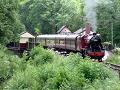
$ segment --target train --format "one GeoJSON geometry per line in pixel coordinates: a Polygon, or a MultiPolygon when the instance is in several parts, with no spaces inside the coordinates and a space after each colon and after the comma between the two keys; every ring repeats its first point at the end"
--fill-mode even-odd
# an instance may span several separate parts
{"type": "MultiPolygon", "coordinates": [[[[62,34],[49,34],[39,35],[35,37],[28,33],[26,34],[25,32],[22,36],[21,34],[19,45],[19,49],[23,51],[29,49],[27,48],[32,48],[36,45],[42,44],[41,45],[45,48],[54,48],[54,49],[59,51],[60,50],[68,52],[73,52],[80,53],[84,59],[86,55],[87,56],[91,57],[91,59],[99,59],[97,60],[102,61],[102,57],[103,58],[105,54],[105,50],[99,46],[103,45],[101,43],[101,41],[99,44],[94,41],[92,41],[92,44],[97,44],[97,48],[95,47],[90,46],[92,38],[94,37],[94,33],[96,32],[93,32],[89,24],[88,24],[85,29],[84,29],[78,34],[74,33],[62,34]],[[94,51],[93,49],[94,47],[94,51]]],[[[96,36],[100,36],[100,34],[96,34],[96,36]]]]}
{"type": "Polygon", "coordinates": [[[104,54],[104,49],[101,48],[97,49],[95,49],[95,47],[93,52],[91,47],[90,49],[88,46],[90,40],[93,36],[93,34],[88,34],[86,37],[84,34],[84,36],[73,34],[74,35],[69,34],[71,35],[62,35],[59,34],[55,35],[41,35],[37,36],[37,40],[36,42],[37,44],[41,44],[41,45],[45,47],[43,48],[53,48],[57,50],[62,50],[68,52],[74,52],[81,53],[82,57],[84,58],[86,56],[90,56],[92,60],[93,59],[98,59],[99,61],[102,60],[103,56],[104,58],[105,52],[104,54]]]}

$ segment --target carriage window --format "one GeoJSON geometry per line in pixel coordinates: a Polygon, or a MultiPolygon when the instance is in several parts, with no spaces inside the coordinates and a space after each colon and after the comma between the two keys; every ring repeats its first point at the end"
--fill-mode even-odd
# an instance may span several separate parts
{"type": "Polygon", "coordinates": [[[75,41],[73,40],[71,40],[71,45],[75,45],[75,41]]]}
{"type": "Polygon", "coordinates": [[[51,39],[47,39],[49,40],[46,40],[46,44],[49,46],[50,45],[54,45],[55,43],[55,41],[51,39]]]}
{"type": "Polygon", "coordinates": [[[66,44],[70,44],[70,40],[66,40],[66,44]]]}
{"type": "Polygon", "coordinates": [[[49,44],[52,45],[54,45],[54,43],[55,45],[54,40],[49,40],[49,44]]]}
{"type": "Polygon", "coordinates": [[[57,38],[55,41],[55,44],[59,44],[59,40],[57,38]]]}
{"type": "Polygon", "coordinates": [[[70,44],[71,42],[68,38],[68,41],[66,38],[66,47],[69,48],[70,48],[70,44]]]}
{"type": "Polygon", "coordinates": [[[75,48],[75,41],[73,40],[71,40],[70,45],[71,48],[75,48]]]}
{"type": "Polygon", "coordinates": [[[65,40],[63,39],[61,39],[60,42],[60,44],[65,44],[65,40]]]}
{"type": "Polygon", "coordinates": [[[45,39],[40,39],[39,42],[41,45],[45,45],[45,39]]]}

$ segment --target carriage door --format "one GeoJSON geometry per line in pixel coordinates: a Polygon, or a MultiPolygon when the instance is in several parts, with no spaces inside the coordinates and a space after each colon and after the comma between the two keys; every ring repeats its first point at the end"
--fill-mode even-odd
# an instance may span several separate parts
{"type": "Polygon", "coordinates": [[[84,36],[80,38],[79,50],[80,49],[85,49],[87,47],[87,43],[86,36],[84,36]]]}

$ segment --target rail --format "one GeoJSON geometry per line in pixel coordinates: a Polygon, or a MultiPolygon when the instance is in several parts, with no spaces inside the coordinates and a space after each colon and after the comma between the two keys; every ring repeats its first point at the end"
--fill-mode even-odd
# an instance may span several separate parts
{"type": "Polygon", "coordinates": [[[118,64],[106,63],[106,64],[110,66],[110,68],[116,71],[117,71],[117,72],[119,75],[119,80],[120,78],[120,64],[118,64]]]}

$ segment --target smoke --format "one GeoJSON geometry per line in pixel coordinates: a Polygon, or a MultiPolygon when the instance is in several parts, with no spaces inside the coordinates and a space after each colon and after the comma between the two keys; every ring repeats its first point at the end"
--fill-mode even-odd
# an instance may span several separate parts
{"type": "Polygon", "coordinates": [[[97,4],[96,0],[85,0],[85,3],[84,12],[86,16],[87,23],[90,23],[94,32],[96,32],[97,28],[97,19],[96,8],[97,4]]]}

